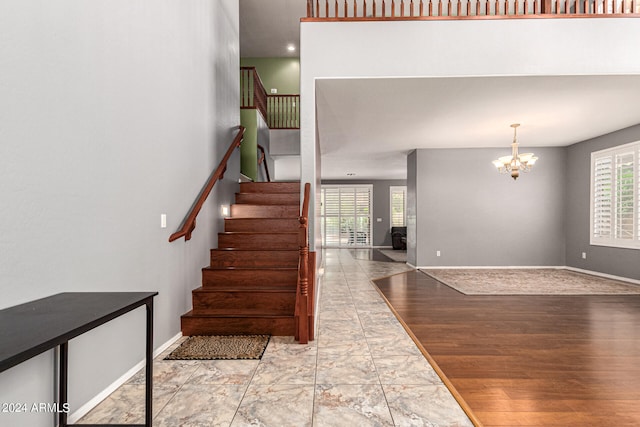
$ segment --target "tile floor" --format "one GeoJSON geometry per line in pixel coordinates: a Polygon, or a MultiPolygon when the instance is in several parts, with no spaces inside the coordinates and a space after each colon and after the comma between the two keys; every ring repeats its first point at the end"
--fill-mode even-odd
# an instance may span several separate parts
{"type": "MultiPolygon", "coordinates": [[[[405,264],[367,260],[366,252],[334,249],[325,251],[325,273],[322,279],[317,339],[306,346],[298,344],[288,337],[272,337],[261,360],[169,361],[162,360],[178,343],[156,358],[154,365],[154,426],[316,426],[473,426],[469,420],[377,292],[370,279],[398,273],[409,269],[405,264]]],[[[144,377],[140,372],[79,421],[79,423],[143,423],[144,377]]]]}

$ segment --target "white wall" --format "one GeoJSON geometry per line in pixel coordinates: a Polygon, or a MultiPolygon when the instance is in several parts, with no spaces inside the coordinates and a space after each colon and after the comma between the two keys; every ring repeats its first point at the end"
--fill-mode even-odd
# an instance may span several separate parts
{"type": "Polygon", "coordinates": [[[640,74],[640,55],[631,54],[637,50],[636,41],[640,39],[640,26],[637,19],[513,19],[466,21],[322,22],[302,22],[301,27],[301,172],[303,182],[315,182],[318,173],[316,147],[317,141],[315,103],[315,79],[330,78],[486,76],[617,74],[640,74]]]}
{"type": "Polygon", "coordinates": [[[290,181],[300,181],[300,130],[276,129],[269,131],[270,135],[270,153],[273,158],[274,166],[272,173],[275,180],[290,181]]]}
{"type": "MultiPolygon", "coordinates": [[[[217,218],[217,204],[229,203],[235,190],[240,154],[236,154],[214,199],[202,210],[192,241],[168,243],[168,236],[177,229],[210,173],[230,144],[239,120],[239,87],[238,4],[237,0],[180,2],[168,0],[5,0],[0,3],[0,263],[0,309],[63,291],[160,291],[155,303],[155,345],[160,345],[179,333],[179,316],[190,309],[191,290],[199,285],[201,268],[207,264],[209,248],[216,246],[215,236],[223,221],[217,218]],[[160,229],[161,213],[167,213],[168,228],[160,229]]],[[[70,401],[72,414],[144,358],[144,309],[140,309],[70,342],[70,401]]],[[[46,353],[0,374],[0,402],[53,402],[53,352],[46,353]]],[[[1,414],[0,426],[52,426],[52,414],[1,414]]]]}

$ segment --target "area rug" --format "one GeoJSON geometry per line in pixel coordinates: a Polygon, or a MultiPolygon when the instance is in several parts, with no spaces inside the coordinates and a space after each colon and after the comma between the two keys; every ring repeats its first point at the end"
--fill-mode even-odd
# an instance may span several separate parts
{"type": "Polygon", "coordinates": [[[243,335],[219,336],[191,336],[165,358],[165,360],[193,360],[246,359],[260,359],[265,350],[270,338],[270,335],[243,335]]]}
{"type": "Polygon", "coordinates": [[[448,286],[466,295],[609,295],[640,294],[640,285],[562,269],[422,269],[421,271],[448,286]]]}
{"type": "Polygon", "coordinates": [[[406,262],[407,260],[407,255],[406,251],[399,250],[395,250],[379,249],[380,252],[389,258],[396,262],[406,262]]]}

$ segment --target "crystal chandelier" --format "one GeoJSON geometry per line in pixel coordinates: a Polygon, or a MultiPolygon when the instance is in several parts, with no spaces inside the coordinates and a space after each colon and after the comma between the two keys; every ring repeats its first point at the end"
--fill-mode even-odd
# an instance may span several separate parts
{"type": "Polygon", "coordinates": [[[519,177],[520,171],[529,172],[538,158],[532,153],[528,153],[518,154],[518,144],[516,136],[517,129],[521,124],[512,124],[511,127],[514,128],[514,132],[513,143],[511,144],[512,150],[512,156],[504,156],[493,161],[494,167],[495,165],[499,173],[510,173],[511,177],[515,180],[519,177]]]}

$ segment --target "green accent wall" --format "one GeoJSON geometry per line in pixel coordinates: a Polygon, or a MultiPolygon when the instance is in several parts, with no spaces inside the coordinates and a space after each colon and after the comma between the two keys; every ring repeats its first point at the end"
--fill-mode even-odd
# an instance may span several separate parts
{"type": "Polygon", "coordinates": [[[258,159],[257,152],[257,144],[258,122],[257,114],[261,114],[255,109],[241,109],[240,112],[241,125],[246,128],[240,149],[241,161],[241,173],[255,181],[257,181],[257,163],[258,159]]]}
{"type": "MultiPolygon", "coordinates": [[[[277,90],[277,94],[300,94],[300,58],[240,58],[240,67],[255,67],[268,95],[273,87],[277,90]]],[[[241,109],[241,123],[246,129],[241,147],[241,173],[257,182],[258,178],[258,156],[257,152],[258,138],[258,130],[262,119],[258,117],[259,112],[255,109],[241,109]]]]}
{"type": "Polygon", "coordinates": [[[240,58],[240,66],[255,67],[259,75],[268,94],[271,88],[276,88],[279,94],[300,94],[300,62],[299,58],[240,58]]]}

